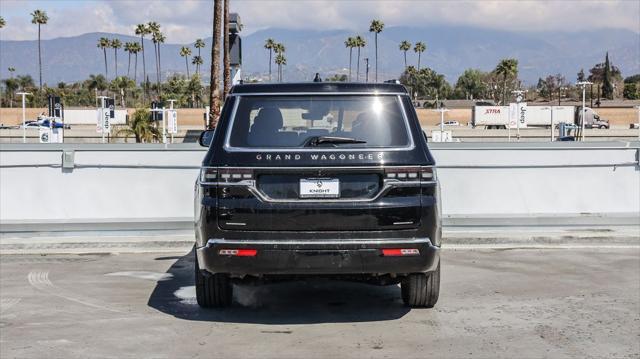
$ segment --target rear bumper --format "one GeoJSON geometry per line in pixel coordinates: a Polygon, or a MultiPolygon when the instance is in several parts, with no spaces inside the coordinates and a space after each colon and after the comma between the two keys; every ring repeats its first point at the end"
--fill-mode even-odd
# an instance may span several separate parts
{"type": "Polygon", "coordinates": [[[239,275],[286,274],[399,274],[422,272],[429,272],[435,270],[439,262],[439,247],[432,245],[428,238],[415,239],[327,240],[318,241],[310,240],[236,240],[210,239],[205,246],[196,249],[200,269],[213,273],[227,273],[239,275]],[[419,250],[420,255],[395,257],[383,256],[381,249],[410,248],[419,250]],[[237,257],[218,254],[221,249],[256,249],[257,255],[250,257],[237,257]]]}

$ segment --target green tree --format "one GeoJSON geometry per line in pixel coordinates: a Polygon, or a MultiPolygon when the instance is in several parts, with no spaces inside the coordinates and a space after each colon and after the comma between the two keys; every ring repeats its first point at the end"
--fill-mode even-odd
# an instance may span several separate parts
{"type": "MultiPolygon", "coordinates": [[[[200,75],[200,67],[203,63],[202,57],[201,54],[201,49],[205,47],[205,42],[201,39],[197,39],[195,42],[194,47],[197,49],[198,53],[197,58],[200,60],[196,63],[193,64],[196,65],[196,73],[200,75]]],[[[194,59],[195,61],[195,56],[194,59]]]]}
{"type": "Polygon", "coordinates": [[[345,39],[344,45],[345,43],[345,47],[349,49],[349,73],[348,77],[349,81],[351,81],[352,61],[352,55],[353,49],[355,46],[355,38],[351,37],[348,37],[346,41],[345,39]]]}
{"type": "Polygon", "coordinates": [[[89,77],[85,82],[85,83],[89,90],[97,90],[101,92],[107,89],[108,85],[107,81],[105,77],[101,75],[93,75],[93,74],[89,76],[89,77]]]}
{"type": "Polygon", "coordinates": [[[193,65],[196,66],[196,74],[199,75],[199,71],[200,67],[203,63],[203,60],[201,56],[197,55],[193,57],[192,62],[193,65]]]}
{"type": "Polygon", "coordinates": [[[584,69],[580,69],[580,70],[577,74],[577,82],[582,82],[586,80],[584,69]]]}
{"type": "Polygon", "coordinates": [[[373,32],[375,37],[375,81],[378,82],[378,34],[383,31],[384,25],[382,21],[374,19],[371,23],[370,25],[369,32],[373,32]]]}
{"type": "Polygon", "coordinates": [[[142,51],[140,43],[136,42],[132,43],[131,51],[134,55],[134,82],[138,83],[137,82],[137,66],[138,60],[137,62],[138,57],[138,53],[142,51]]]}
{"type": "MultiPolygon", "coordinates": [[[[143,92],[145,95],[147,90],[145,80],[147,75],[146,74],[146,64],[145,59],[144,42],[144,38],[145,36],[150,34],[151,32],[149,28],[144,24],[139,24],[136,26],[135,33],[136,35],[140,36],[141,40],[140,45],[141,43],[141,47],[143,66],[143,73],[142,80],[145,85],[143,92]]],[[[137,78],[137,73],[136,76],[137,78]]]]}
{"type": "Polygon", "coordinates": [[[502,101],[503,106],[506,102],[507,81],[517,79],[518,71],[518,59],[508,58],[500,61],[494,71],[497,75],[502,76],[503,92],[502,101]]]}
{"type": "Polygon", "coordinates": [[[115,62],[114,60],[115,68],[115,76],[117,79],[118,75],[118,71],[117,66],[118,66],[117,59],[117,51],[122,47],[122,43],[118,38],[111,40],[110,45],[110,47],[114,49],[114,54],[115,62]]]}
{"type": "Polygon", "coordinates": [[[403,40],[399,45],[399,50],[403,52],[404,58],[404,67],[406,70],[407,66],[407,50],[408,52],[411,48],[412,44],[409,42],[405,40],[403,40]]]}
{"type": "Polygon", "coordinates": [[[116,77],[112,82],[110,86],[112,90],[120,95],[121,105],[123,108],[127,108],[126,101],[127,97],[131,89],[135,88],[135,82],[127,77],[122,76],[120,77],[116,77]]]}
{"type": "Polygon", "coordinates": [[[360,62],[361,48],[365,47],[366,45],[366,40],[361,36],[359,35],[355,37],[354,41],[354,45],[357,49],[357,54],[356,77],[356,81],[359,81],[359,74],[360,74],[359,70],[360,66],[360,62]]]}
{"type": "Polygon", "coordinates": [[[13,107],[14,98],[14,94],[16,93],[20,86],[18,80],[11,77],[12,78],[2,80],[3,84],[4,82],[6,96],[9,100],[9,107],[13,107]]]}
{"type": "Polygon", "coordinates": [[[188,64],[189,64],[189,56],[191,56],[192,52],[190,48],[185,46],[183,46],[180,51],[180,56],[185,58],[185,62],[187,77],[189,78],[190,76],[188,64]]]}
{"type": "Polygon", "coordinates": [[[455,86],[455,89],[463,94],[465,99],[469,99],[473,100],[482,97],[486,90],[485,85],[483,80],[485,75],[481,70],[475,69],[468,69],[463,72],[458,79],[455,86]]]}
{"type": "Polygon", "coordinates": [[[326,78],[326,81],[331,82],[346,82],[348,78],[347,75],[343,74],[335,74],[330,77],[326,78]]]}
{"type": "Polygon", "coordinates": [[[426,45],[422,42],[417,42],[415,45],[414,50],[418,55],[417,70],[419,71],[420,69],[421,55],[425,50],[426,52],[426,45]]]}
{"type": "Polygon", "coordinates": [[[612,100],[613,98],[613,92],[614,90],[612,80],[611,68],[607,51],[605,59],[605,64],[603,76],[602,93],[605,98],[612,100]]]}
{"type": "Polygon", "coordinates": [[[107,62],[106,49],[110,47],[110,41],[109,39],[105,37],[101,37],[98,41],[97,47],[103,50],[104,59],[105,71],[105,78],[108,78],[108,67],[107,62]]]}
{"type": "Polygon", "coordinates": [[[0,28],[4,28],[6,26],[6,22],[4,18],[1,15],[0,18],[0,28]]]}
{"type": "Polygon", "coordinates": [[[13,78],[13,75],[16,70],[14,67],[8,67],[8,70],[10,74],[10,78],[13,78]]]}
{"type": "Polygon", "coordinates": [[[275,62],[278,66],[278,78],[279,82],[283,82],[283,66],[287,64],[285,55],[284,57],[284,52],[279,52],[281,53],[278,53],[275,59],[275,62]]]}
{"type": "Polygon", "coordinates": [[[128,142],[128,137],[133,136],[135,137],[137,143],[150,143],[159,140],[161,136],[160,132],[155,126],[151,118],[149,110],[145,108],[138,108],[132,116],[128,126],[123,128],[119,128],[115,133],[115,137],[124,137],[125,142],[128,142]]]}
{"type": "Polygon", "coordinates": [[[128,58],[127,77],[131,78],[130,77],[131,57],[132,53],[132,47],[133,43],[131,42],[125,42],[123,49],[128,54],[128,58]]]}
{"type": "Polygon", "coordinates": [[[274,39],[270,38],[269,38],[265,41],[264,48],[269,51],[269,81],[272,81],[272,56],[276,43],[274,39]]]}
{"type": "Polygon", "coordinates": [[[38,50],[39,72],[39,87],[42,91],[42,66],[41,43],[41,26],[47,24],[49,18],[48,17],[45,11],[40,10],[36,10],[31,13],[32,19],[32,24],[36,24],[38,27],[38,50]]]}

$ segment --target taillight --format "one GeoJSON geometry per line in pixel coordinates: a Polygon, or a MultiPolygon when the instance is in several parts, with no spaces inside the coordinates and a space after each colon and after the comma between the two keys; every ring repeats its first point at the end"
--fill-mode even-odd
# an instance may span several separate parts
{"type": "Polygon", "coordinates": [[[251,169],[226,168],[218,168],[219,182],[238,182],[246,180],[253,180],[253,173],[251,169]]]}
{"type": "Polygon", "coordinates": [[[200,171],[200,183],[203,184],[213,184],[217,182],[218,176],[217,171],[215,167],[202,167],[200,171]]]}
{"type": "Polygon", "coordinates": [[[218,253],[220,254],[218,255],[229,256],[251,257],[253,257],[257,255],[257,250],[255,249],[220,249],[218,253]]]}
{"type": "Polygon", "coordinates": [[[418,167],[411,167],[401,168],[396,167],[390,168],[385,169],[385,174],[387,179],[395,179],[403,181],[417,181],[419,177],[419,171],[420,171],[418,167]]]}
{"type": "Polygon", "coordinates": [[[420,178],[422,182],[432,182],[436,181],[436,172],[435,167],[431,166],[420,167],[420,178]]]}
{"type": "Polygon", "coordinates": [[[420,253],[419,249],[413,248],[393,248],[391,249],[382,249],[382,255],[385,256],[418,256],[421,254],[420,253]]]}

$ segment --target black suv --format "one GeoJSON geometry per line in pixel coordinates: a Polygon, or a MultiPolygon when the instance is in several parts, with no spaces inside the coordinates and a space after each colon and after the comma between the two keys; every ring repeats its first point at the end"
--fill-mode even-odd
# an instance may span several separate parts
{"type": "Polygon", "coordinates": [[[209,146],[195,190],[196,256],[195,270],[197,301],[202,307],[221,307],[231,304],[233,282],[286,280],[307,276],[322,276],[339,279],[360,280],[379,285],[401,285],[402,298],[408,306],[433,307],[439,296],[441,226],[439,189],[434,162],[411,101],[404,87],[398,84],[326,83],[247,84],[234,87],[224,105],[217,129],[201,134],[200,145],[209,146]]]}

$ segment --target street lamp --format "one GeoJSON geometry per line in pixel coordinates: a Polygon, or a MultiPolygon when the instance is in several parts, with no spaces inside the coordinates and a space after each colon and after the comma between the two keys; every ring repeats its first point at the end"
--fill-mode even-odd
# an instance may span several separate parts
{"type": "Polygon", "coordinates": [[[584,119],[586,110],[585,107],[585,100],[586,86],[592,84],[592,82],[586,81],[582,81],[575,84],[582,87],[582,101],[581,116],[579,117],[581,122],[581,140],[584,141],[585,137],[584,130],[585,132],[585,123],[584,119]]]}
{"type": "Polygon", "coordinates": [[[26,98],[25,100],[26,95],[31,95],[31,93],[23,92],[18,92],[17,94],[22,96],[22,117],[23,137],[23,143],[26,143],[26,128],[25,124],[26,120],[26,98]]]}
{"type": "Polygon", "coordinates": [[[558,90],[558,106],[561,106],[561,101],[562,91],[567,89],[564,87],[559,87],[558,90]]]}
{"type": "Polygon", "coordinates": [[[445,142],[443,141],[444,137],[444,114],[445,112],[449,112],[449,110],[444,107],[433,110],[433,111],[442,113],[441,114],[440,125],[440,142],[445,142]]]}
{"type": "Polygon", "coordinates": [[[516,126],[517,132],[516,137],[518,142],[520,139],[520,131],[519,133],[520,127],[520,119],[518,118],[520,114],[520,103],[522,102],[523,96],[528,92],[525,90],[515,90],[511,92],[516,96],[517,109],[516,113],[517,112],[516,116],[518,116],[516,119],[516,126]]]}

